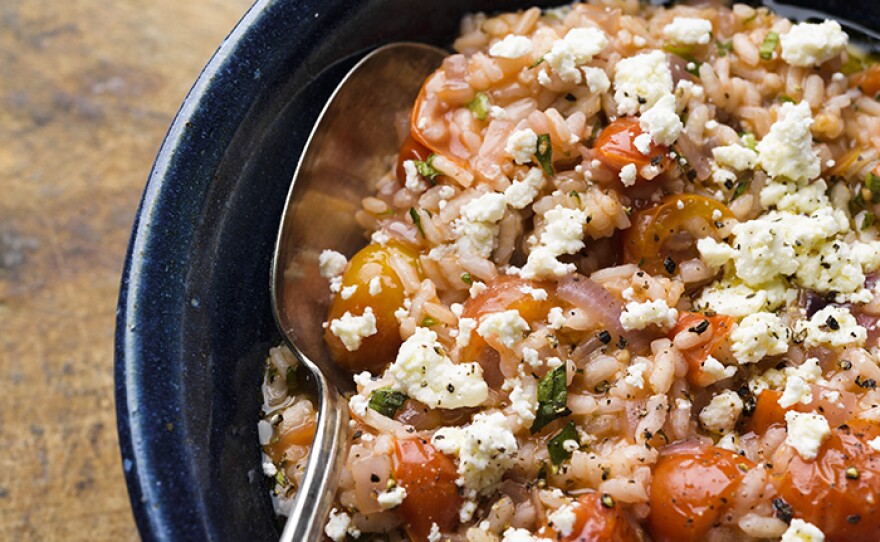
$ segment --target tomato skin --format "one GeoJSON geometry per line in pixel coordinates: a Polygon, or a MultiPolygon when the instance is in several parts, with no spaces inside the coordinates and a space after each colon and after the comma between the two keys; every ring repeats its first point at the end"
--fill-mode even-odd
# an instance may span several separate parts
{"type": "Polygon", "coordinates": [[[547,523],[537,535],[561,542],[640,542],[642,538],[636,529],[632,525],[619,505],[608,508],[601,503],[601,493],[588,493],[579,498],[574,509],[576,517],[571,534],[564,536],[547,523]]]}
{"type": "Polygon", "coordinates": [[[782,498],[792,506],[795,515],[815,525],[825,533],[827,542],[880,541],[880,454],[866,443],[880,435],[880,425],[857,418],[848,424],[832,429],[832,434],[824,443],[816,459],[811,461],[805,461],[796,453],[788,465],[776,467],[780,470],[773,477],[782,498]],[[859,474],[855,479],[847,477],[846,470],[853,466],[859,474]]]}
{"type": "Polygon", "coordinates": [[[620,117],[604,128],[596,140],[594,147],[598,152],[600,161],[613,170],[619,172],[625,165],[634,164],[639,169],[659,160],[661,168],[665,168],[668,163],[668,147],[657,145],[652,142],[649,154],[644,156],[636,147],[634,142],[635,138],[643,133],[638,117],[620,117]]]}
{"type": "Polygon", "coordinates": [[[458,477],[456,466],[452,460],[437,450],[425,439],[396,440],[393,460],[395,481],[406,490],[406,497],[397,509],[412,540],[419,542],[426,541],[435,522],[440,528],[441,532],[451,532],[457,527],[459,510],[463,502],[455,482],[458,477]]]}
{"type": "MultiPolygon", "coordinates": [[[[667,257],[672,255],[672,249],[667,246],[669,241],[681,232],[689,232],[694,239],[710,236],[718,239],[715,215],[717,210],[723,220],[733,218],[732,212],[721,202],[707,197],[691,194],[678,194],[665,197],[659,205],[639,210],[631,216],[632,226],[623,232],[624,261],[636,264],[652,274],[670,274],[665,268],[664,262],[667,257]],[[701,224],[696,231],[691,231],[695,224],[701,224]]],[[[689,257],[696,257],[695,242],[687,244],[686,251],[694,253],[689,257]]]]}
{"type": "Polygon", "coordinates": [[[395,172],[398,182],[405,183],[406,179],[406,175],[403,163],[408,160],[426,161],[431,154],[431,150],[417,140],[409,133],[399,152],[398,159],[396,166],[395,172]]]}
{"type": "Polygon", "coordinates": [[[676,325],[669,333],[669,338],[673,338],[680,332],[697,327],[703,322],[708,322],[709,326],[703,333],[711,333],[711,338],[701,345],[681,352],[688,364],[687,380],[695,386],[706,386],[703,375],[702,364],[710,356],[714,354],[731,332],[734,320],[731,316],[722,315],[706,316],[699,313],[687,312],[681,314],[676,325]]]}
{"type": "Polygon", "coordinates": [[[854,74],[850,78],[851,86],[860,88],[865,95],[871,98],[875,98],[880,91],[880,65],[872,65],[865,70],[854,74]]]}
{"type": "Polygon", "coordinates": [[[263,451],[277,464],[284,460],[285,452],[292,446],[309,446],[312,442],[317,425],[316,420],[312,420],[300,426],[280,434],[278,440],[271,442],[263,447],[263,451]]]}
{"type": "Polygon", "coordinates": [[[838,392],[842,398],[838,401],[832,402],[821,396],[822,387],[813,385],[813,400],[806,404],[798,403],[789,407],[783,407],[777,402],[782,395],[782,391],[767,389],[763,390],[757,397],[756,405],[753,413],[746,423],[745,431],[753,431],[759,435],[764,433],[774,425],[785,424],[785,413],[791,410],[801,412],[821,412],[828,420],[831,426],[842,424],[854,414],[853,404],[856,396],[848,392],[838,392]]]}
{"type": "Polygon", "coordinates": [[[656,542],[671,542],[702,541],[730,503],[747,469],[755,467],[751,461],[732,452],[715,446],[707,446],[662,453],[654,468],[650,499],[651,509],[648,522],[652,536],[656,542]]]}
{"type": "Polygon", "coordinates": [[[328,323],[343,316],[346,311],[354,315],[362,315],[367,307],[372,308],[376,321],[377,333],[363,339],[361,346],[353,351],[349,351],[337,336],[333,334],[328,326],[324,338],[335,362],[349,371],[377,370],[394,359],[401,341],[398,322],[393,313],[404,303],[405,293],[401,281],[389,263],[390,256],[396,255],[413,264],[420,274],[415,252],[398,243],[389,243],[385,245],[373,244],[367,245],[351,258],[348,268],[342,276],[342,287],[357,286],[355,293],[345,300],[338,292],[332,302],[327,319],[328,323]],[[376,276],[380,277],[381,291],[375,296],[370,295],[369,283],[376,276]]]}

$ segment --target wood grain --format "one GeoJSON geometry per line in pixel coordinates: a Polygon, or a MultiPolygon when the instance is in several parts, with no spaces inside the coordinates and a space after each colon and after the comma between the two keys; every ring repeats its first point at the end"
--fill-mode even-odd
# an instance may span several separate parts
{"type": "Polygon", "coordinates": [[[116,434],[113,395],[113,333],[118,282],[133,216],[152,162],[173,115],[205,62],[248,7],[248,0],[64,0],[6,0],[0,3],[0,541],[48,540],[137,540],[121,469],[116,434]]]}

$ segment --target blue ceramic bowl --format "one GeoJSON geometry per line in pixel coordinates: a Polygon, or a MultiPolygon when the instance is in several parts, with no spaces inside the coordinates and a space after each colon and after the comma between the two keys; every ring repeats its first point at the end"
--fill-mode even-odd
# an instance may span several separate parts
{"type": "MultiPolygon", "coordinates": [[[[132,507],[144,541],[275,540],[281,532],[268,496],[269,486],[262,477],[256,431],[263,360],[269,347],[280,342],[270,311],[269,288],[270,259],[282,208],[301,149],[325,100],[346,70],[367,50],[390,41],[410,40],[448,46],[457,31],[459,17],[467,11],[514,9],[531,3],[523,0],[450,0],[431,2],[395,0],[259,0],[226,39],[195,84],[172,125],[157,158],[137,215],[121,285],[116,336],[116,391],[119,439],[132,507]]],[[[814,2],[830,12],[876,25],[879,14],[868,2],[814,2]]]]}

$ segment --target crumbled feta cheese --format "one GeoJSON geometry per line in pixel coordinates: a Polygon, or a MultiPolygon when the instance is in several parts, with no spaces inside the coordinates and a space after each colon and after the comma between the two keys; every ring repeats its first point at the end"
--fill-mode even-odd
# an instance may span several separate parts
{"type": "Polygon", "coordinates": [[[825,535],[819,528],[812,524],[798,518],[793,518],[788,528],[781,537],[780,542],[825,542],[825,535]]]}
{"type": "Polygon", "coordinates": [[[489,52],[490,56],[501,58],[513,59],[522,57],[532,52],[533,47],[532,42],[528,37],[515,35],[506,35],[505,38],[495,43],[490,47],[489,52]]]}
{"type": "Polygon", "coordinates": [[[457,236],[455,243],[456,251],[460,254],[471,254],[475,253],[484,258],[489,258],[493,252],[498,230],[497,222],[502,219],[506,210],[506,199],[503,193],[488,192],[471,200],[461,207],[461,218],[455,220],[453,227],[457,236]]]}
{"type": "Polygon", "coordinates": [[[636,165],[631,163],[626,165],[621,169],[620,174],[620,179],[623,185],[628,187],[634,185],[637,177],[637,170],[636,165]]]}
{"type": "Polygon", "coordinates": [[[514,181],[504,192],[504,196],[508,205],[515,209],[522,209],[532,204],[540,189],[544,181],[544,176],[543,171],[536,167],[529,170],[529,171],[522,181],[514,181]]]}
{"type": "Polygon", "coordinates": [[[625,330],[641,330],[651,325],[655,325],[663,329],[671,328],[677,322],[678,314],[677,309],[669,307],[665,300],[659,298],[658,300],[643,302],[633,302],[627,303],[625,308],[620,317],[620,322],[625,330]]]}
{"type": "Polygon", "coordinates": [[[368,371],[363,371],[358,373],[353,376],[353,380],[357,386],[362,388],[370,384],[373,380],[371,373],[368,371]]]}
{"type": "Polygon", "coordinates": [[[550,540],[542,537],[538,537],[526,529],[509,527],[504,532],[502,542],[550,542],[550,540]]]}
{"type": "Polygon", "coordinates": [[[640,118],[640,126],[657,144],[666,146],[673,145],[681,133],[683,125],[676,111],[675,97],[671,94],[666,94],[657,100],[655,104],[642,114],[640,118]]]}
{"type": "Polygon", "coordinates": [[[737,171],[742,171],[754,168],[757,162],[758,156],[752,149],[735,144],[716,147],[712,149],[713,156],[718,166],[727,167],[737,171]]]}
{"type": "Polygon", "coordinates": [[[559,205],[543,214],[544,226],[538,245],[530,252],[526,265],[522,268],[520,276],[527,279],[561,277],[575,270],[575,265],[562,263],[557,260],[560,255],[576,253],[584,247],[583,236],[583,231],[588,219],[587,213],[579,209],[571,209],[559,205]]]}
{"type": "Polygon", "coordinates": [[[520,287],[520,291],[525,294],[531,296],[534,300],[538,301],[542,301],[547,300],[548,296],[547,291],[542,288],[535,288],[529,285],[525,285],[520,287]]]}
{"type": "Polygon", "coordinates": [[[464,427],[444,427],[437,430],[432,438],[432,443],[440,452],[459,457],[458,472],[460,476],[459,484],[468,489],[483,493],[491,492],[507,470],[514,464],[518,448],[517,440],[507,425],[506,418],[500,411],[489,414],[483,413],[475,415],[471,424],[464,427]]]}
{"type": "Polygon", "coordinates": [[[673,88],[672,75],[667,63],[665,52],[656,50],[617,61],[615,68],[614,82],[615,92],[614,97],[619,115],[631,115],[641,111],[647,111],[664,96],[670,93],[673,88]]]}
{"type": "Polygon", "coordinates": [[[371,307],[366,307],[362,316],[354,316],[350,312],[346,311],[343,316],[330,322],[330,331],[339,338],[348,351],[354,351],[361,347],[363,339],[373,335],[377,333],[376,318],[371,307]]]}
{"type": "Polygon", "coordinates": [[[341,288],[340,297],[344,300],[348,299],[357,291],[358,287],[357,285],[352,285],[341,288]]]}
{"type": "Polygon", "coordinates": [[[459,318],[458,336],[456,338],[456,345],[460,348],[464,348],[469,344],[472,332],[477,327],[477,321],[472,318],[459,318]]]}
{"type": "Polygon", "coordinates": [[[421,177],[413,160],[405,160],[403,164],[405,175],[405,188],[414,192],[420,192],[424,190],[426,186],[421,177]]]}
{"type": "Polygon", "coordinates": [[[319,268],[321,276],[327,279],[331,279],[340,275],[343,273],[348,262],[346,258],[338,252],[331,250],[323,250],[319,257],[319,268]]]}
{"type": "Polygon", "coordinates": [[[805,100],[798,104],[784,103],[779,110],[778,120],[771,126],[770,131],[757,145],[758,161],[762,168],[772,177],[782,177],[799,182],[805,182],[816,178],[820,172],[820,160],[812,145],[812,137],[810,128],[813,123],[810,106],[805,100]]]}
{"type": "Polygon", "coordinates": [[[627,369],[626,375],[624,378],[624,382],[630,386],[640,389],[644,389],[644,373],[650,368],[647,360],[643,358],[637,358],[627,369]]]}
{"type": "Polygon", "coordinates": [[[396,360],[387,370],[389,375],[394,378],[396,388],[432,408],[440,408],[449,409],[478,406],[488,398],[488,386],[483,379],[481,367],[476,363],[453,363],[447,356],[441,344],[437,342],[437,334],[429,329],[418,327],[413,334],[401,345],[396,360]]]}
{"type": "Polygon", "coordinates": [[[488,289],[484,282],[478,281],[474,281],[471,285],[469,289],[469,298],[475,298],[488,289]]]}
{"type": "Polygon", "coordinates": [[[663,29],[663,34],[665,38],[679,44],[708,44],[711,38],[712,26],[711,21],[699,18],[683,17],[675,17],[672,23],[666,25],[663,29]]]}
{"type": "Polygon", "coordinates": [[[353,395],[349,401],[350,410],[357,415],[361,417],[366,416],[369,403],[369,399],[361,395],[357,394],[353,395]]]}
{"type": "Polygon", "coordinates": [[[715,382],[732,377],[736,372],[736,367],[732,366],[725,366],[718,360],[714,357],[710,355],[706,360],[702,362],[701,367],[704,374],[715,382]]]}
{"type": "Polygon", "coordinates": [[[547,63],[559,77],[564,82],[576,84],[581,82],[581,73],[577,68],[588,62],[608,45],[608,40],[604,33],[597,28],[591,27],[587,28],[576,28],[569,30],[563,39],[554,42],[550,51],[544,55],[544,59],[547,63]]]}
{"type": "Polygon", "coordinates": [[[537,395],[537,388],[534,384],[534,380],[530,377],[524,376],[521,378],[509,379],[505,381],[503,388],[510,389],[509,399],[510,403],[510,411],[517,416],[521,427],[527,427],[535,418],[538,404],[537,395]],[[524,386],[524,379],[531,380],[532,385],[524,386]]]}
{"type": "Polygon", "coordinates": [[[377,244],[381,245],[385,245],[391,239],[390,235],[382,230],[378,230],[373,232],[371,236],[371,241],[377,244]]]}
{"type": "Polygon", "coordinates": [[[536,369],[542,367],[542,362],[536,349],[528,347],[524,347],[522,350],[523,361],[533,368],[536,369]]]}
{"type": "Polygon", "coordinates": [[[805,335],[803,343],[807,347],[825,346],[840,347],[854,345],[859,346],[863,345],[867,337],[867,330],[859,325],[854,317],[846,307],[830,305],[816,312],[809,320],[798,321],[795,326],[797,332],[805,335]]]}
{"type": "Polygon", "coordinates": [[[707,430],[719,433],[727,433],[733,430],[742,413],[743,407],[743,401],[735,391],[727,390],[715,396],[714,396],[707,406],[703,408],[699,415],[700,422],[707,430]]]}
{"type": "Polygon", "coordinates": [[[556,510],[548,515],[548,520],[551,526],[560,534],[564,537],[570,536],[574,530],[574,526],[577,520],[577,516],[571,504],[566,504],[556,510]]]}
{"type": "Polygon", "coordinates": [[[441,542],[442,536],[439,527],[438,523],[432,523],[430,531],[428,537],[428,542],[441,542]]]}
{"type": "Polygon", "coordinates": [[[740,364],[755,363],[768,356],[780,355],[788,351],[788,345],[791,333],[778,316],[767,312],[759,312],[747,315],[731,333],[731,350],[734,356],[740,364]]]}
{"type": "Polygon", "coordinates": [[[551,329],[560,329],[566,325],[567,320],[563,313],[563,309],[560,307],[552,307],[548,313],[548,324],[551,329]]]}
{"type": "Polygon", "coordinates": [[[812,66],[817,66],[841,54],[847,47],[848,37],[837,21],[827,20],[821,23],[800,23],[793,26],[790,31],[780,36],[780,42],[783,60],[792,65],[805,67],[812,66]]]}
{"type": "Polygon", "coordinates": [[[533,156],[537,153],[537,144],[538,140],[537,135],[531,128],[516,131],[510,135],[505,146],[505,150],[514,160],[518,164],[525,164],[531,161],[533,156]]]}
{"type": "Polygon", "coordinates": [[[324,530],[325,534],[332,540],[335,542],[342,542],[346,540],[346,536],[351,525],[351,517],[346,512],[337,510],[336,508],[333,508],[330,513],[329,518],[324,530]]]}
{"type": "Polygon", "coordinates": [[[378,494],[377,500],[382,509],[387,510],[397,507],[403,502],[407,494],[406,489],[400,486],[396,486],[378,494]]]}
{"type": "Polygon", "coordinates": [[[477,332],[480,336],[489,339],[493,339],[497,341],[508,348],[512,348],[515,343],[522,340],[525,335],[529,330],[528,324],[521,316],[517,310],[509,310],[501,312],[490,313],[481,317],[477,332]]]}
{"type": "Polygon", "coordinates": [[[815,459],[823,442],[831,433],[829,425],[825,417],[817,413],[803,413],[789,410],[785,415],[788,433],[785,442],[794,448],[801,457],[808,461],[815,459]]]}
{"type": "Polygon", "coordinates": [[[505,119],[509,116],[505,108],[496,105],[492,105],[489,111],[489,115],[492,119],[501,120],[505,119]]]}
{"type": "Polygon", "coordinates": [[[642,133],[634,138],[633,143],[637,150],[641,153],[646,156],[650,154],[652,145],[652,141],[651,134],[647,133],[642,133]]]}
{"type": "Polygon", "coordinates": [[[585,82],[590,90],[593,94],[602,94],[608,91],[611,85],[610,81],[606,72],[602,68],[586,66],[582,68],[584,75],[585,82]]]}
{"type": "Polygon", "coordinates": [[[381,278],[382,277],[376,276],[370,280],[368,288],[369,294],[372,296],[376,296],[382,291],[381,278]]]}
{"type": "Polygon", "coordinates": [[[725,278],[704,288],[701,294],[695,301],[695,306],[699,311],[711,310],[723,314],[738,318],[760,311],[774,311],[784,304],[789,297],[796,297],[797,291],[793,289],[788,289],[781,279],[771,281],[753,289],[736,278],[725,277],[725,278]]]}

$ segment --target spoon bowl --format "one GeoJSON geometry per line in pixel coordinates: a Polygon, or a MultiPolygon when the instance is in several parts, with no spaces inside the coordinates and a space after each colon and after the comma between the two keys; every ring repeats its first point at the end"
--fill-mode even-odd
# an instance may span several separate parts
{"type": "Polygon", "coordinates": [[[291,184],[277,239],[272,268],[271,297],[276,322],[288,346],[308,372],[307,378],[317,400],[318,422],[307,465],[281,537],[282,541],[318,540],[333,501],[340,466],[347,448],[348,408],[343,395],[354,390],[352,379],[333,363],[324,347],[322,322],[325,318],[329,299],[326,280],[318,273],[318,256],[327,247],[350,255],[365,243],[355,217],[361,201],[372,192],[376,182],[388,169],[387,158],[397,152],[400,140],[394,127],[400,115],[406,113],[418,94],[422,82],[440,63],[446,52],[438,48],[416,43],[395,43],[378,48],[363,58],[342,80],[319,117],[306,145],[291,184]]]}

